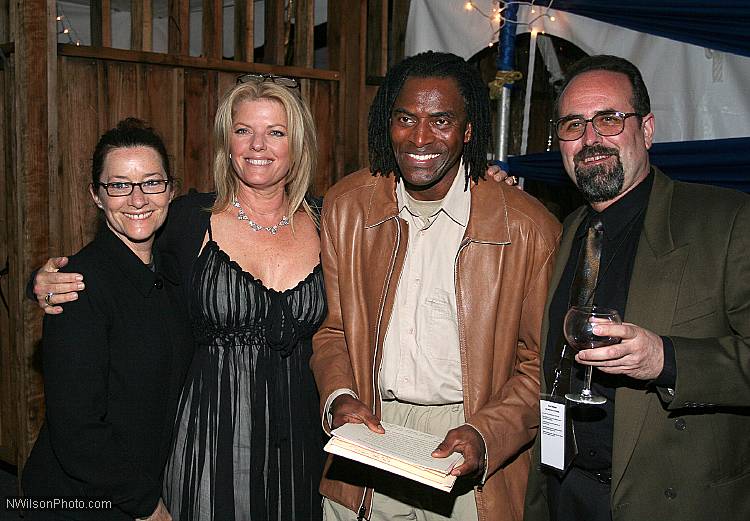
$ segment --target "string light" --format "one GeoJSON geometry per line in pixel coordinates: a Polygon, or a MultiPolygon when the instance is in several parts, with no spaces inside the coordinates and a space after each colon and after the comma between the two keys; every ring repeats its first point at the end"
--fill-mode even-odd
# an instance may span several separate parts
{"type": "MultiPolygon", "coordinates": [[[[529,1],[513,0],[506,1],[500,0],[493,0],[493,8],[489,14],[484,12],[472,1],[466,1],[463,8],[467,11],[475,11],[485,18],[489,20],[492,31],[492,35],[488,46],[492,47],[495,41],[499,38],[499,34],[506,22],[531,27],[535,22],[541,18],[548,18],[552,23],[556,20],[555,16],[547,14],[552,7],[554,0],[551,0],[547,6],[539,5],[540,13],[527,22],[522,22],[515,20],[508,20],[503,16],[503,12],[509,5],[523,5],[531,7],[530,12],[533,16],[537,11],[534,0],[529,1]]],[[[544,34],[543,30],[537,32],[544,34]]]]}
{"type": "Polygon", "coordinates": [[[67,35],[68,43],[74,44],[79,47],[81,44],[80,38],[77,32],[68,19],[64,14],[63,9],[58,2],[57,7],[58,13],[55,20],[58,22],[58,34],[67,35]]]}

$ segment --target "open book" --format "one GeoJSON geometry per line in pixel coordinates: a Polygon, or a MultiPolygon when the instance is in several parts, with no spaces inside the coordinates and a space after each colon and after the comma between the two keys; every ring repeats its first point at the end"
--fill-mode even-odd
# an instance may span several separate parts
{"type": "Polygon", "coordinates": [[[370,431],[365,424],[347,423],[332,431],[333,436],[325,446],[325,451],[337,455],[379,468],[433,487],[448,492],[452,489],[457,476],[450,475],[451,470],[463,463],[463,456],[458,453],[452,453],[446,458],[435,458],[430,455],[444,439],[412,429],[382,422],[386,434],[380,434],[370,431]]]}

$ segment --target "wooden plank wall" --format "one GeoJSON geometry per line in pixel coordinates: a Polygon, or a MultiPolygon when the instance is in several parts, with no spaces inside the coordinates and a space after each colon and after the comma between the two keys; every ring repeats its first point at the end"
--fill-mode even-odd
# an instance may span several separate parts
{"type": "MultiPolygon", "coordinates": [[[[0,301],[0,459],[9,462],[15,461],[16,456],[15,429],[16,424],[14,403],[16,402],[12,384],[12,356],[10,328],[10,294],[9,261],[11,252],[10,231],[4,224],[0,229],[0,293],[2,297],[0,301]]],[[[13,144],[13,114],[12,101],[13,83],[12,68],[4,65],[0,77],[0,138],[3,144],[13,144]]],[[[0,158],[0,221],[10,223],[13,194],[9,181],[4,174],[10,170],[12,163],[11,146],[4,146],[0,158]]]]}
{"type": "MultiPolygon", "coordinates": [[[[58,101],[61,195],[67,206],[58,221],[56,233],[63,238],[60,253],[74,252],[92,238],[97,212],[86,189],[91,177],[91,153],[100,135],[124,117],[135,116],[150,122],[164,139],[171,157],[174,172],[182,180],[183,190],[194,188],[203,191],[212,190],[211,174],[213,117],[221,96],[234,85],[237,73],[188,68],[170,65],[148,64],[60,55],[58,73],[65,81],[58,82],[58,101]]],[[[320,146],[320,167],[315,177],[313,190],[321,195],[334,180],[331,175],[335,153],[332,132],[336,118],[337,82],[323,79],[309,79],[304,81],[319,132],[320,146]]]]}
{"type": "MultiPolygon", "coordinates": [[[[10,289],[9,264],[11,248],[9,222],[10,218],[12,193],[9,189],[8,174],[11,170],[13,162],[13,138],[14,134],[13,109],[13,79],[8,46],[2,46],[1,50],[4,58],[0,72],[0,146],[0,231],[0,293],[2,297],[0,301],[0,460],[13,463],[16,458],[16,435],[17,417],[14,406],[16,402],[12,381],[12,360],[15,350],[11,344],[10,289]]],[[[0,42],[7,42],[12,40],[10,19],[11,7],[7,0],[0,0],[0,42]]]]}
{"type": "Polygon", "coordinates": [[[11,463],[23,461],[31,448],[43,415],[43,386],[35,356],[41,334],[41,322],[38,310],[23,298],[24,280],[28,273],[28,266],[39,263],[47,254],[49,245],[55,241],[48,216],[60,213],[57,196],[58,188],[55,159],[57,155],[57,121],[55,85],[57,62],[49,58],[55,55],[56,41],[55,4],[54,0],[29,0],[22,2],[13,2],[9,7],[10,35],[15,36],[12,54],[9,48],[3,66],[3,152],[5,167],[0,175],[4,190],[5,215],[2,224],[7,242],[8,277],[2,286],[8,302],[8,326],[0,343],[9,347],[0,354],[1,365],[9,364],[10,372],[9,390],[2,402],[2,455],[9,454],[11,463]]]}
{"type": "Polygon", "coordinates": [[[221,0],[202,0],[202,57],[189,56],[189,0],[168,0],[168,53],[151,53],[153,0],[132,0],[131,50],[111,49],[111,0],[90,1],[92,46],[56,45],[55,0],[0,1],[0,44],[9,56],[0,75],[0,270],[8,259],[9,273],[0,277],[0,286],[9,306],[0,301],[0,460],[23,466],[43,417],[43,388],[37,349],[41,334],[41,312],[23,297],[26,275],[50,256],[75,252],[93,237],[97,213],[87,192],[91,167],[91,154],[100,134],[126,116],[137,116],[150,122],[165,139],[176,175],[182,179],[183,189],[211,190],[212,124],[218,101],[242,72],[269,73],[300,78],[303,96],[309,103],[318,129],[319,165],[311,191],[321,196],[338,178],[367,164],[366,127],[368,109],[378,82],[367,84],[366,75],[381,76],[399,53],[387,45],[404,29],[409,0],[328,0],[328,70],[314,69],[314,5],[316,0],[266,0],[264,62],[256,64],[253,25],[256,14],[253,0],[235,1],[235,25],[224,27],[221,0]],[[235,59],[223,58],[232,53],[222,49],[221,31],[234,31],[235,59]],[[374,56],[367,55],[368,30],[377,42],[374,56]],[[368,12],[376,15],[368,28],[368,12]]]}

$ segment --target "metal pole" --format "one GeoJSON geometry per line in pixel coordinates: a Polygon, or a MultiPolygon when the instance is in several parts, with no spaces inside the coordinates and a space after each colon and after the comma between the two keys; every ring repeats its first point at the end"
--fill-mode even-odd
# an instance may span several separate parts
{"type": "Polygon", "coordinates": [[[502,82],[502,88],[500,92],[497,105],[495,158],[503,163],[503,167],[507,170],[511,89],[513,81],[520,78],[520,74],[514,70],[515,35],[518,4],[513,3],[507,6],[503,13],[505,21],[500,34],[498,46],[498,53],[496,61],[498,71],[495,82],[502,82]]]}

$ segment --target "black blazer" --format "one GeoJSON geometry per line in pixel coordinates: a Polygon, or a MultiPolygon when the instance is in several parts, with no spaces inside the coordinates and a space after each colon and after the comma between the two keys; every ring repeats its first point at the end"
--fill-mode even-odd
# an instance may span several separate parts
{"type": "MultiPolygon", "coordinates": [[[[71,258],[64,271],[83,273],[87,286],[76,301],[66,304],[64,314],[45,316],[43,339],[43,362],[47,411],[45,422],[23,473],[24,493],[31,497],[96,497],[112,500],[113,508],[107,510],[63,512],[75,519],[122,520],[148,516],[153,512],[161,495],[163,469],[169,450],[176,407],[183,381],[193,354],[193,344],[180,277],[175,260],[168,255],[155,252],[156,272],[150,271],[125,244],[104,226],[92,242],[71,258]]],[[[40,511],[32,515],[39,519],[40,511]]]]}

